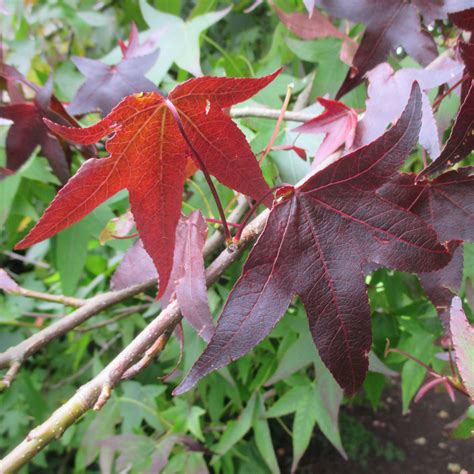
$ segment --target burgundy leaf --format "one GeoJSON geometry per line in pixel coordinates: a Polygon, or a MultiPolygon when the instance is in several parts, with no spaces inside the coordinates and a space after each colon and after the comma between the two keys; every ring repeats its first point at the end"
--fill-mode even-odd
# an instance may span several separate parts
{"type": "MultiPolygon", "coordinates": [[[[470,31],[474,31],[474,8],[468,8],[472,6],[472,1],[468,0],[461,1],[461,3],[467,4],[463,11],[459,11],[455,13],[449,14],[449,19],[458,27],[465,30],[470,31]]],[[[430,1],[426,0],[424,1],[430,1]]]]}
{"type": "Polygon", "coordinates": [[[321,114],[293,130],[293,131],[302,133],[319,134],[324,133],[326,136],[316,152],[315,159],[312,166],[312,170],[323,162],[333,153],[344,144],[347,150],[352,146],[353,141],[358,118],[356,112],[351,108],[340,102],[319,97],[317,100],[326,110],[321,114]]]}
{"type": "MultiPolygon", "coordinates": [[[[181,217],[176,228],[176,239],[173,264],[168,285],[161,300],[163,309],[167,306],[172,298],[176,295],[182,314],[204,340],[209,341],[214,331],[213,320],[208,306],[203,257],[202,252],[207,235],[207,226],[200,212],[195,210],[189,217],[181,217]]],[[[145,282],[158,276],[152,260],[143,247],[141,240],[137,240],[127,252],[122,262],[114,274],[111,283],[113,289],[117,290],[145,282]]]]}
{"type": "MultiPolygon", "coordinates": [[[[472,6],[472,0],[434,0],[413,0],[413,2],[417,7],[422,15],[426,24],[430,24],[437,19],[444,19],[448,18],[448,14],[452,12],[459,12],[454,14],[454,16],[464,18],[467,12],[465,10],[472,6]]],[[[450,19],[453,15],[449,15],[450,19]]]]}
{"type": "Polygon", "coordinates": [[[331,23],[329,19],[318,10],[314,8],[315,1],[311,0],[312,8],[308,15],[301,13],[287,13],[279,8],[274,4],[273,7],[280,19],[287,29],[299,37],[305,40],[310,40],[318,38],[331,37],[342,39],[343,43],[340,56],[342,61],[351,64],[354,55],[357,48],[357,43],[351,38],[340,31],[331,23]]]}
{"type": "MultiPolygon", "coordinates": [[[[418,215],[436,230],[440,240],[445,241],[453,239],[473,242],[474,236],[474,167],[469,167],[454,171],[448,172],[431,181],[425,180],[417,182],[415,173],[404,173],[397,176],[379,191],[383,197],[418,215]]],[[[457,248],[449,264],[440,270],[430,273],[420,274],[420,280],[429,298],[437,308],[446,328],[450,327],[447,323],[448,311],[453,294],[458,292],[461,284],[463,269],[463,255],[462,248],[457,248]]]]}
{"type": "Polygon", "coordinates": [[[158,277],[156,269],[151,258],[145,250],[143,246],[143,242],[139,239],[128,249],[122,261],[112,277],[111,282],[111,286],[113,290],[118,290],[143,283],[158,277]]]}
{"type": "Polygon", "coordinates": [[[123,40],[119,40],[119,44],[124,60],[130,57],[139,56],[139,49],[140,47],[138,31],[135,22],[132,22],[129,36],[127,45],[123,40]]]}
{"type": "Polygon", "coordinates": [[[458,297],[454,297],[452,301],[450,325],[455,354],[456,362],[457,366],[465,387],[471,398],[474,402],[474,328],[467,319],[462,306],[462,300],[458,297]]]}
{"type": "Polygon", "coordinates": [[[38,145],[42,149],[42,153],[48,160],[53,171],[62,182],[66,182],[69,177],[69,165],[67,157],[66,147],[46,126],[43,121],[43,117],[51,117],[58,118],[58,116],[52,112],[46,111],[36,102],[21,102],[0,106],[0,117],[6,119],[13,121],[7,135],[6,142],[7,168],[13,171],[17,170],[26,162],[38,145]]]}
{"type": "Polygon", "coordinates": [[[335,99],[338,99],[361,83],[365,74],[387,58],[390,53],[400,46],[421,65],[427,65],[436,58],[437,54],[436,44],[430,34],[424,30],[420,22],[419,13],[416,6],[403,0],[362,0],[351,2],[343,0],[318,0],[317,4],[326,9],[330,14],[339,18],[346,18],[352,21],[366,23],[366,29],[353,60],[352,66],[338,92],[335,99]]]}
{"type": "Polygon", "coordinates": [[[462,73],[462,65],[457,65],[444,69],[437,70],[433,68],[419,69],[405,68],[394,72],[393,68],[387,63],[382,63],[366,74],[369,80],[368,93],[368,98],[366,102],[366,111],[357,128],[356,147],[369,143],[383,133],[388,125],[398,118],[402,112],[404,103],[408,99],[413,82],[417,80],[422,90],[422,123],[419,141],[422,146],[427,149],[432,159],[438,158],[440,152],[437,126],[429,99],[425,92],[447,82],[462,73]]]}
{"type": "Polygon", "coordinates": [[[461,57],[468,71],[471,78],[474,78],[474,42],[466,43],[462,41],[458,44],[461,57]]]}
{"type": "Polygon", "coordinates": [[[200,211],[195,211],[185,218],[181,218],[177,227],[174,262],[169,284],[162,298],[163,308],[168,305],[174,293],[176,293],[176,297],[182,313],[186,319],[203,339],[208,343],[214,332],[214,323],[208,305],[207,291],[203,258],[203,249],[207,236],[207,225],[200,211]]]}
{"type": "Polygon", "coordinates": [[[73,57],[72,61],[87,79],[79,89],[68,109],[69,114],[78,115],[99,110],[106,115],[125,97],[134,93],[158,91],[157,87],[143,75],[154,65],[158,57],[159,50],[145,56],[133,57],[128,57],[137,47],[132,45],[133,50],[127,49],[127,55],[118,65],[110,66],[100,61],[87,58],[73,57]]]}
{"type": "Polygon", "coordinates": [[[286,27],[286,28],[299,37],[305,40],[309,40],[326,37],[333,37],[345,40],[349,40],[349,38],[332,24],[329,19],[316,9],[313,10],[312,15],[309,16],[303,13],[287,13],[273,4],[273,7],[281,21],[286,27]]]}
{"type": "Polygon", "coordinates": [[[430,379],[421,386],[416,395],[414,401],[416,403],[422,399],[428,392],[437,386],[444,383],[444,378],[440,377],[438,378],[430,379]]]}
{"type": "Polygon", "coordinates": [[[421,122],[421,91],[416,84],[405,110],[397,124],[379,139],[342,158],[315,174],[286,198],[274,204],[264,230],[249,256],[240,278],[231,292],[210,343],[175,393],[180,394],[190,389],[200,378],[242,356],[265,337],[283,315],[294,294],[300,296],[307,311],[311,332],[321,358],[341,386],[350,394],[354,394],[362,384],[368,367],[368,355],[371,346],[370,314],[362,267],[369,261],[406,271],[429,271],[448,264],[451,252],[438,243],[435,232],[415,215],[377,196],[376,190],[395,174],[417,140],[421,122]]]}
{"type": "Polygon", "coordinates": [[[306,150],[300,147],[293,145],[278,145],[277,146],[273,146],[272,145],[271,150],[294,151],[302,160],[306,161],[307,157],[306,150]]]}

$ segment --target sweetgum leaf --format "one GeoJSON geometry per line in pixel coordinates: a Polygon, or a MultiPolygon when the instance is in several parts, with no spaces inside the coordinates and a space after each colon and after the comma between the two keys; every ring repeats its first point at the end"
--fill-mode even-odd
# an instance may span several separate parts
{"type": "MultiPolygon", "coordinates": [[[[230,7],[217,11],[209,12],[192,18],[186,21],[178,16],[162,12],[154,8],[145,0],[139,0],[140,8],[143,18],[150,28],[138,34],[141,44],[134,47],[131,56],[135,57],[149,53],[159,48],[160,52],[158,59],[146,76],[158,85],[174,63],[180,68],[185,70],[196,76],[202,76],[200,61],[200,50],[199,41],[201,33],[219,21],[230,12],[230,7]]],[[[103,58],[107,62],[116,62],[119,57],[119,47],[103,58]]]]}
{"type": "Polygon", "coordinates": [[[344,0],[318,0],[317,4],[326,9],[330,14],[339,18],[346,18],[352,21],[365,23],[367,27],[353,60],[352,66],[338,92],[335,99],[338,99],[361,83],[365,74],[387,58],[398,46],[402,46],[409,55],[422,65],[427,65],[437,57],[437,47],[431,35],[424,30],[420,22],[419,13],[415,5],[402,0],[362,0],[355,2],[348,2],[344,0]]]}
{"type": "Polygon", "coordinates": [[[472,2],[469,0],[460,0],[462,3],[467,4],[462,10],[452,14],[448,15],[450,20],[457,26],[462,29],[469,31],[474,31],[474,8],[468,8],[472,6],[472,2]]]}
{"type": "MultiPolygon", "coordinates": [[[[43,119],[48,118],[66,123],[72,122],[72,118],[68,117],[61,104],[52,94],[52,82],[50,79],[43,88],[32,86],[37,95],[34,100],[30,102],[15,94],[15,101],[7,105],[0,106],[0,118],[8,119],[13,122],[8,132],[6,140],[7,170],[16,171],[25,163],[37,147],[41,147],[41,152],[47,159],[53,171],[62,182],[66,182],[70,175],[69,170],[69,151],[66,145],[59,140],[44,124],[43,119]]],[[[0,76],[6,78],[7,82],[22,82],[29,86],[33,85],[24,78],[20,73],[10,66],[1,64],[0,76]]]]}
{"type": "Polygon", "coordinates": [[[312,335],[322,360],[348,394],[354,394],[362,384],[368,367],[368,355],[371,346],[370,313],[362,268],[368,261],[406,271],[430,271],[447,264],[451,256],[450,250],[438,243],[435,232],[416,216],[378,196],[375,191],[393,176],[417,141],[421,123],[421,92],[418,85],[414,85],[408,104],[396,125],[377,140],[347,155],[315,174],[294,191],[293,195],[275,204],[263,231],[245,264],[242,275],[231,292],[210,343],[175,393],[179,394],[188,390],[202,377],[244,355],[267,335],[283,315],[295,293],[301,297],[307,313],[312,335]]]}
{"type": "Polygon", "coordinates": [[[465,17],[466,13],[466,10],[472,6],[472,0],[443,0],[439,1],[425,0],[413,0],[413,2],[417,7],[422,15],[425,23],[430,24],[437,19],[446,19],[451,12],[459,12],[454,14],[455,16],[465,17]]]}
{"type": "Polygon", "coordinates": [[[470,76],[467,92],[455,119],[450,135],[439,157],[419,174],[419,178],[423,178],[441,173],[447,168],[455,164],[465,158],[474,148],[474,63],[473,59],[474,55],[474,43],[461,43],[460,52],[470,76]]]}
{"type": "MultiPolygon", "coordinates": [[[[472,242],[474,238],[474,167],[468,167],[448,172],[431,181],[427,180],[416,182],[416,173],[404,173],[400,174],[378,191],[384,198],[416,214],[435,229],[441,241],[445,241],[453,239],[472,242]]],[[[463,270],[463,255],[462,248],[457,248],[449,264],[440,270],[429,273],[420,274],[420,280],[428,296],[437,308],[446,327],[448,311],[453,295],[459,291],[461,283],[463,270]]]]}
{"type": "Polygon", "coordinates": [[[111,279],[111,288],[114,290],[120,290],[132,286],[140,284],[158,277],[153,261],[144,248],[141,239],[139,239],[132,244],[125,254],[120,264],[114,273],[111,279]]]}
{"type": "Polygon", "coordinates": [[[414,81],[418,82],[422,91],[422,124],[420,132],[419,142],[429,153],[432,160],[438,157],[440,152],[438,133],[437,127],[430,102],[426,92],[447,82],[462,73],[462,65],[458,64],[442,69],[437,69],[430,67],[424,69],[402,68],[395,72],[388,63],[382,63],[366,74],[369,81],[368,92],[368,98],[366,102],[366,111],[357,128],[356,141],[356,147],[369,143],[383,133],[388,125],[401,115],[403,105],[409,97],[411,86],[414,81]]]}
{"type": "MultiPolygon", "coordinates": [[[[159,298],[166,288],[172,268],[176,226],[179,220],[183,187],[186,177],[190,151],[163,97],[155,92],[126,97],[108,116],[89,128],[73,128],[47,122],[51,130],[76,143],[91,144],[107,135],[114,134],[105,144],[110,156],[86,160],[77,173],[57,195],[35,227],[16,247],[23,248],[48,238],[82,218],[103,202],[124,188],[128,189],[132,213],[145,249],[153,260],[160,278],[159,298]]],[[[273,74],[255,79],[243,79],[208,77],[192,79],[176,87],[168,96],[179,114],[186,132],[209,172],[225,185],[258,200],[267,193],[268,189],[256,160],[243,134],[222,109],[248,99],[272,81],[281,70],[273,74]]]]}
{"type": "Polygon", "coordinates": [[[466,389],[470,396],[474,401],[474,328],[467,319],[462,306],[462,300],[458,297],[454,297],[452,303],[450,325],[453,343],[455,351],[456,363],[463,381],[466,389]]]}
{"type": "Polygon", "coordinates": [[[345,34],[340,31],[332,24],[328,18],[316,9],[312,11],[312,15],[309,16],[303,13],[288,13],[279,8],[275,5],[272,5],[279,18],[286,28],[301,38],[307,40],[311,40],[316,38],[329,37],[334,37],[346,40],[350,39],[345,34]]]}
{"type": "Polygon", "coordinates": [[[275,5],[272,5],[278,16],[287,29],[299,37],[305,40],[312,40],[318,38],[332,37],[340,39],[343,41],[340,55],[340,59],[345,63],[350,65],[354,56],[358,44],[351,38],[346,35],[332,24],[330,20],[317,9],[314,9],[314,0],[313,1],[313,10],[309,12],[309,16],[303,13],[293,12],[295,13],[288,13],[279,8],[275,5]]]}
{"type": "Polygon", "coordinates": [[[358,118],[356,112],[351,108],[340,102],[319,97],[317,100],[326,110],[321,114],[294,129],[295,132],[317,134],[324,133],[326,136],[316,152],[315,159],[312,166],[313,169],[324,161],[341,146],[345,144],[346,149],[350,149],[353,143],[358,118]]]}
{"type": "Polygon", "coordinates": [[[86,81],[82,84],[68,108],[68,112],[74,115],[78,115],[98,110],[106,115],[125,97],[134,93],[158,91],[157,85],[145,78],[145,73],[153,67],[159,55],[159,50],[147,55],[136,57],[125,58],[116,65],[110,66],[98,60],[74,56],[72,60],[82,74],[86,77],[86,81]]]}
{"type": "Polygon", "coordinates": [[[183,315],[205,341],[209,341],[214,332],[214,322],[209,309],[203,257],[203,250],[207,236],[207,225],[200,211],[194,211],[187,217],[181,219],[177,227],[173,270],[170,276],[170,281],[162,299],[163,307],[167,306],[175,293],[183,315]]]}

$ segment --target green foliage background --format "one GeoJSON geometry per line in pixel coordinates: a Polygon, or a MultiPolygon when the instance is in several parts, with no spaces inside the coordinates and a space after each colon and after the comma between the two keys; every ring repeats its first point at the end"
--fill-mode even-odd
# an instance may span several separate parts
{"type": "MultiPolygon", "coordinates": [[[[170,397],[175,381],[165,383],[159,378],[171,371],[179,358],[179,345],[174,339],[155,363],[133,380],[120,384],[102,411],[88,414],[35,458],[22,472],[120,472],[120,462],[132,464],[131,473],[141,473],[150,468],[153,457],[170,460],[163,472],[202,472],[207,461],[215,472],[264,473],[279,471],[276,450],[280,445],[292,445],[294,458],[302,457],[316,427],[341,453],[345,453],[338,426],[338,412],[342,394],[316,353],[309,336],[301,302],[295,301],[280,324],[252,353],[202,381],[196,389],[182,398],[170,397]],[[188,450],[181,436],[191,437],[212,451],[213,455],[188,450]],[[121,453],[122,461],[114,459],[114,449],[121,453]]],[[[109,289],[109,278],[131,241],[111,240],[101,247],[97,237],[111,218],[128,210],[127,194],[120,193],[85,219],[49,241],[34,246],[26,252],[26,261],[13,260],[9,253],[54,197],[58,183],[44,158],[36,153],[18,173],[0,182],[0,265],[12,271],[21,285],[36,290],[87,298],[109,289]]],[[[329,38],[303,42],[287,31],[266,3],[249,14],[243,13],[250,1],[200,0],[195,1],[157,0],[152,3],[159,10],[189,19],[231,5],[234,10],[200,36],[201,66],[206,75],[250,76],[266,74],[285,63],[285,72],[252,102],[279,109],[288,83],[295,83],[294,96],[310,86],[310,105],[318,94],[333,97],[348,69],[339,59],[340,40],[329,38]]],[[[148,28],[136,0],[110,1],[39,0],[5,2],[12,15],[0,15],[0,29],[8,52],[7,61],[41,86],[54,71],[54,91],[61,100],[70,102],[83,78],[68,58],[72,55],[102,58],[115,48],[119,38],[126,39],[132,20],[144,31],[148,28]]],[[[25,434],[74,393],[76,389],[100,371],[134,336],[159,309],[151,293],[102,313],[47,347],[25,364],[12,387],[0,396],[0,454],[8,451],[24,438],[25,434]],[[149,307],[91,332],[87,328],[117,315],[117,310],[140,303],[149,307]]],[[[436,340],[443,334],[439,319],[414,276],[380,269],[367,279],[373,316],[374,354],[382,359],[387,337],[392,344],[442,371],[445,363],[437,358],[436,340]]],[[[12,295],[0,294],[0,352],[26,338],[48,322],[30,316],[41,312],[57,318],[65,311],[63,306],[12,295]]],[[[276,151],[265,161],[264,174],[269,183],[297,182],[309,166],[292,153],[276,151]]],[[[425,369],[393,353],[383,363],[401,374],[403,405],[406,410],[424,378],[425,369]]],[[[218,215],[202,177],[198,173],[188,185],[184,213],[200,207],[210,218],[218,215]]],[[[256,154],[265,147],[275,123],[264,119],[239,120],[256,154]]],[[[370,403],[376,410],[388,379],[373,365],[363,392],[349,403],[370,403]]],[[[212,313],[217,316],[242,267],[240,261],[208,292],[212,313]]],[[[185,323],[185,349],[180,371],[185,374],[202,350],[204,344],[185,323]]],[[[296,139],[314,152],[320,138],[296,138],[289,123],[283,126],[276,144],[296,139]]],[[[167,91],[190,74],[174,65],[165,76],[161,87],[167,91]]],[[[363,110],[366,96],[365,86],[360,86],[344,98],[345,104],[363,110]]],[[[472,246],[465,245],[465,279],[474,277],[474,252],[472,246]]],[[[445,99],[440,112],[450,119],[458,108],[458,98],[445,99]]],[[[303,10],[301,1],[281,0],[276,3],[288,11],[303,10]]],[[[413,65],[413,61],[403,55],[390,60],[395,68],[413,65]]],[[[0,166],[5,158],[4,143],[7,127],[0,125],[0,166]]],[[[406,168],[419,169],[421,160],[418,150],[411,156],[406,168]]],[[[217,186],[226,205],[233,197],[230,191],[217,186]]],[[[346,449],[351,456],[354,441],[347,440],[346,449]]],[[[80,165],[80,156],[74,156],[74,169],[80,165]]],[[[350,33],[353,37],[362,29],[357,25],[350,33]]],[[[90,114],[85,123],[98,119],[90,114]]],[[[317,114],[317,105],[308,109],[317,114]]]]}

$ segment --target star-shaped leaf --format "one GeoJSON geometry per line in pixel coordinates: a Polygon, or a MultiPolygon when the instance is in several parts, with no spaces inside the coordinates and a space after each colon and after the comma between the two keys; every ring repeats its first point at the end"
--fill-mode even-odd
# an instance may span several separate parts
{"type": "MultiPolygon", "coordinates": [[[[229,12],[230,8],[204,14],[186,21],[179,17],[171,14],[162,12],[150,6],[146,0],[140,0],[140,8],[143,16],[150,29],[139,33],[140,47],[136,48],[133,53],[134,57],[148,53],[159,47],[160,53],[157,61],[146,76],[158,85],[174,63],[181,68],[196,76],[201,76],[200,53],[199,38],[201,33],[220,20],[229,12]]],[[[104,59],[108,62],[117,60],[119,51],[115,49],[104,59]]]]}
{"type": "MultiPolygon", "coordinates": [[[[35,227],[16,247],[23,248],[50,237],[81,219],[104,201],[123,189],[128,189],[131,207],[136,226],[146,250],[153,260],[160,278],[160,297],[166,288],[172,268],[176,226],[179,220],[183,187],[187,174],[187,164],[190,159],[190,151],[164,98],[156,92],[128,96],[106,117],[89,128],[69,128],[47,121],[49,128],[75,143],[92,144],[108,134],[113,136],[105,143],[109,156],[105,158],[87,160],[76,174],[58,194],[35,227]]],[[[255,199],[260,199],[269,192],[256,160],[243,134],[222,109],[248,99],[272,81],[281,70],[273,74],[255,79],[243,79],[208,77],[192,79],[176,87],[167,98],[177,110],[186,134],[209,172],[224,184],[255,199]]]]}
{"type": "MultiPolygon", "coordinates": [[[[435,229],[441,241],[445,241],[453,239],[474,242],[474,167],[467,167],[456,171],[450,171],[431,181],[425,180],[417,182],[415,173],[403,173],[397,176],[378,191],[384,198],[416,214],[435,229]]],[[[460,246],[455,252],[451,261],[448,265],[440,270],[429,273],[420,274],[420,280],[429,298],[437,308],[446,328],[448,328],[448,312],[452,297],[459,291],[462,279],[463,269],[463,253],[460,246]]]]}
{"type": "Polygon", "coordinates": [[[316,152],[315,159],[312,166],[314,168],[324,162],[327,158],[344,144],[346,149],[350,149],[353,143],[358,118],[355,111],[341,102],[331,100],[319,97],[317,100],[326,110],[321,114],[294,129],[295,132],[303,133],[318,134],[324,133],[326,136],[316,152]]]}
{"type": "Polygon", "coordinates": [[[437,69],[430,67],[424,69],[404,68],[394,72],[393,68],[387,63],[382,63],[366,74],[369,81],[368,92],[368,98],[366,102],[366,111],[357,128],[356,146],[365,145],[381,135],[389,124],[399,117],[403,109],[403,105],[408,98],[413,81],[417,81],[422,89],[422,123],[419,140],[421,145],[429,152],[431,159],[435,160],[439,156],[440,150],[437,126],[429,99],[425,91],[432,89],[446,83],[461,74],[463,68],[461,64],[456,64],[447,68],[437,69]]]}
{"type": "Polygon", "coordinates": [[[326,9],[330,14],[339,18],[346,18],[352,21],[365,23],[366,29],[353,60],[352,66],[338,92],[335,99],[338,99],[361,83],[366,73],[385,60],[399,45],[421,65],[426,66],[437,57],[437,47],[431,35],[421,26],[419,12],[415,5],[404,0],[362,0],[355,2],[348,2],[344,0],[318,0],[317,4],[326,9]]]}
{"type": "Polygon", "coordinates": [[[101,111],[105,116],[125,97],[137,92],[146,92],[159,91],[154,83],[144,77],[145,73],[153,67],[159,55],[159,51],[142,56],[125,58],[116,65],[110,66],[100,61],[76,56],[71,59],[87,80],[82,84],[68,108],[68,112],[74,115],[78,115],[94,111],[101,111]]]}
{"type": "Polygon", "coordinates": [[[250,254],[240,278],[230,294],[210,343],[175,393],[182,393],[191,388],[200,378],[242,356],[266,336],[283,315],[295,294],[300,296],[306,309],[312,335],[322,360],[348,394],[354,394],[362,384],[368,367],[368,354],[371,347],[370,312],[364,280],[363,267],[368,261],[405,271],[427,271],[439,268],[449,262],[451,251],[439,243],[435,232],[418,217],[378,196],[375,191],[395,174],[417,141],[421,123],[421,90],[415,85],[408,103],[397,124],[384,135],[365,147],[345,156],[312,176],[288,197],[274,204],[264,230],[250,254]]]}
{"type": "MultiPolygon", "coordinates": [[[[14,98],[21,101],[0,106],[0,118],[7,119],[13,122],[8,132],[6,140],[7,170],[17,171],[28,159],[37,147],[41,147],[41,152],[47,159],[53,171],[63,183],[69,178],[69,148],[57,138],[44,124],[43,119],[48,118],[65,123],[69,122],[62,117],[69,118],[58,100],[52,96],[52,82],[50,79],[42,89],[35,86],[36,96],[33,101],[27,101],[18,96],[14,98]]],[[[12,75],[9,80],[15,81],[22,80],[20,76],[12,75]]]]}

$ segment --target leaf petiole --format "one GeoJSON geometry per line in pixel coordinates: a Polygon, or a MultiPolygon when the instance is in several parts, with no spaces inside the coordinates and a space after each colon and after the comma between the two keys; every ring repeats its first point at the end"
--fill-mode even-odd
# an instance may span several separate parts
{"type": "Polygon", "coordinates": [[[239,242],[243,231],[245,227],[260,204],[262,204],[269,195],[280,189],[284,188],[288,188],[289,185],[284,184],[274,186],[257,201],[252,205],[242,221],[236,234],[233,240],[236,244],[239,242]]]}
{"type": "Polygon", "coordinates": [[[176,122],[180,132],[199,165],[214,198],[222,222],[225,240],[228,244],[232,242],[232,237],[228,226],[223,207],[215,187],[208,171],[204,163],[185,130],[177,109],[169,99],[165,99],[165,103],[167,106],[176,122]]]}

